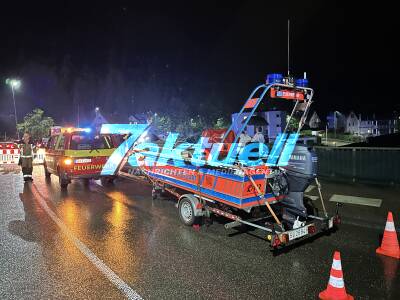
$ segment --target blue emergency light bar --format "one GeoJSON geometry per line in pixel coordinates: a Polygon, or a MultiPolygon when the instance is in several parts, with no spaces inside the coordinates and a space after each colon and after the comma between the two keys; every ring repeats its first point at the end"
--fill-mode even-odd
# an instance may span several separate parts
{"type": "Polygon", "coordinates": [[[270,74],[267,74],[266,79],[266,83],[269,84],[278,83],[282,83],[283,81],[283,75],[278,73],[274,73],[270,74]]]}
{"type": "Polygon", "coordinates": [[[300,79],[297,79],[296,82],[296,86],[301,87],[308,87],[308,79],[304,78],[300,79]]]}

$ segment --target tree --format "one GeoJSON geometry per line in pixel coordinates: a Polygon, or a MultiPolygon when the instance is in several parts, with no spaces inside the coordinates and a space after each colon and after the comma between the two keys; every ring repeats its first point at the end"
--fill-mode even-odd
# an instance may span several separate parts
{"type": "Polygon", "coordinates": [[[290,123],[288,125],[288,129],[291,130],[297,130],[297,129],[299,126],[300,118],[295,116],[294,117],[293,115],[291,119],[289,114],[287,117],[286,115],[286,123],[290,123]]]}
{"type": "Polygon", "coordinates": [[[228,121],[223,117],[219,117],[216,121],[214,125],[214,128],[217,129],[224,129],[229,127],[230,125],[228,121]]]}
{"type": "Polygon", "coordinates": [[[208,127],[204,118],[199,115],[198,115],[193,118],[190,118],[190,122],[189,122],[192,133],[197,134],[195,133],[200,133],[205,129],[208,127]]]}
{"type": "Polygon", "coordinates": [[[18,131],[29,132],[33,139],[37,140],[49,135],[50,129],[54,124],[54,120],[50,117],[44,116],[44,110],[37,108],[32,111],[32,112],[27,114],[24,118],[23,122],[18,124],[17,127],[18,131]]]}
{"type": "Polygon", "coordinates": [[[157,117],[155,122],[158,129],[164,134],[173,131],[173,122],[169,116],[167,115],[163,115],[157,117]]]}

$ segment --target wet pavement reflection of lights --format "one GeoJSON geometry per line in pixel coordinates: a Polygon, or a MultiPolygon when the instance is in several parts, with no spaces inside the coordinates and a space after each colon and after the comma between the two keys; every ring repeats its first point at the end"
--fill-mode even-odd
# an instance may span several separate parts
{"type": "MultiPolygon", "coordinates": [[[[107,259],[108,264],[122,275],[127,274],[131,274],[131,278],[137,280],[138,275],[132,277],[132,273],[135,274],[139,261],[135,248],[130,245],[128,239],[130,238],[129,233],[129,229],[132,219],[133,212],[129,210],[125,203],[127,201],[126,197],[123,193],[116,191],[106,193],[112,202],[112,209],[105,217],[111,226],[108,233],[104,238],[104,255],[107,259]]],[[[137,241],[138,245],[141,241],[137,241]]]]}
{"type": "MultiPolygon", "coordinates": [[[[66,197],[57,208],[57,212],[62,219],[65,224],[72,233],[77,236],[80,236],[86,232],[81,224],[80,214],[78,205],[74,201],[73,197],[66,197]]],[[[68,268],[72,261],[77,262],[82,262],[82,255],[72,242],[69,239],[65,234],[60,234],[59,237],[63,248],[67,255],[60,256],[59,260],[59,264],[63,266],[64,268],[68,268]]]]}
{"type": "Polygon", "coordinates": [[[74,231],[78,229],[79,229],[79,223],[78,225],[79,219],[79,208],[78,208],[76,203],[74,202],[72,198],[66,198],[62,204],[58,207],[58,211],[61,215],[62,216],[64,221],[68,227],[69,228],[74,231]]]}
{"type": "Polygon", "coordinates": [[[130,214],[127,208],[122,201],[124,196],[122,193],[118,192],[111,192],[113,193],[109,195],[113,200],[113,204],[111,212],[107,215],[107,219],[114,227],[119,229],[125,227],[125,226],[130,214]]]}

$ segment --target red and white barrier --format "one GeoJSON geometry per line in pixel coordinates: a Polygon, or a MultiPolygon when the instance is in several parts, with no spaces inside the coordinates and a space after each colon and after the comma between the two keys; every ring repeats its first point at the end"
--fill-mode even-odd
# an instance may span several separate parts
{"type": "Polygon", "coordinates": [[[44,163],[45,153],[45,149],[41,148],[39,148],[38,150],[37,148],[37,152],[34,154],[33,163],[34,164],[42,164],[44,163]]]}
{"type": "Polygon", "coordinates": [[[20,156],[20,151],[15,143],[0,143],[0,165],[9,164],[18,164],[18,163],[20,156]]]}

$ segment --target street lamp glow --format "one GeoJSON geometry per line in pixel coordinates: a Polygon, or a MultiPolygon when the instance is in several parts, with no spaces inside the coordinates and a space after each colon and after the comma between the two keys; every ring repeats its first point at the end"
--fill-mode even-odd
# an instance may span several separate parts
{"type": "Polygon", "coordinates": [[[6,84],[10,86],[11,87],[15,90],[19,89],[19,88],[21,85],[21,81],[17,79],[6,79],[6,84]]]}
{"type": "Polygon", "coordinates": [[[12,95],[14,107],[14,111],[15,121],[16,130],[18,141],[20,137],[19,134],[18,127],[17,112],[15,98],[15,91],[18,90],[21,85],[21,81],[17,79],[11,79],[7,78],[6,81],[6,85],[9,85],[11,88],[12,95]]]}

